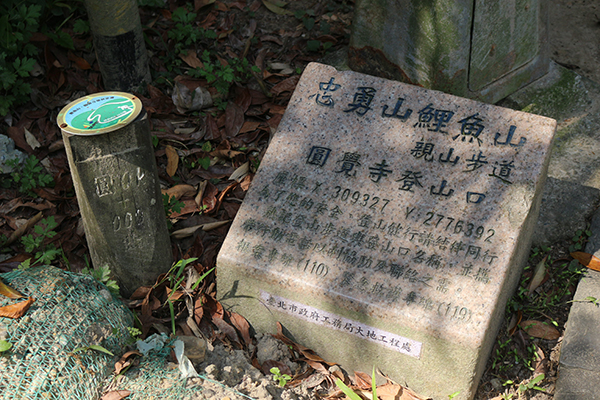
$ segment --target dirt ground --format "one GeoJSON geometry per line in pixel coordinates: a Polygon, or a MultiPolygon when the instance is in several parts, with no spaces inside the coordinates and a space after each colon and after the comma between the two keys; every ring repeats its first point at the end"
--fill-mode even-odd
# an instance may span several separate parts
{"type": "Polygon", "coordinates": [[[600,82],[600,3],[596,0],[550,0],[549,5],[549,38],[551,50],[551,58],[558,63],[596,82],[600,82]]]}

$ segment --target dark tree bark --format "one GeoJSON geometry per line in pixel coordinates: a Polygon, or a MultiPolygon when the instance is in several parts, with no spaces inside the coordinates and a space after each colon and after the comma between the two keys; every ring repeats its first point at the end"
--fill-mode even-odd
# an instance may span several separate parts
{"type": "Polygon", "coordinates": [[[139,12],[136,0],[85,0],[86,7],[94,40],[95,49],[106,91],[112,90],[128,92],[145,92],[145,86],[151,79],[148,63],[148,58],[144,42],[139,12]]]}

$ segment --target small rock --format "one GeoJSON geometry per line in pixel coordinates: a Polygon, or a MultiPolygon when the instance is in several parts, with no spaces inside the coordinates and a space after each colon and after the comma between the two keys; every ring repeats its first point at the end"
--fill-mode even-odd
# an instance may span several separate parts
{"type": "Polygon", "coordinates": [[[13,168],[7,165],[6,166],[6,162],[17,158],[21,164],[26,158],[25,154],[15,148],[15,144],[12,139],[4,135],[0,134],[0,173],[9,173],[13,172],[13,168]]]}
{"type": "Polygon", "coordinates": [[[495,390],[500,390],[502,388],[502,384],[499,379],[495,378],[491,379],[490,382],[491,384],[495,390]]]}
{"type": "Polygon", "coordinates": [[[263,335],[262,338],[258,339],[256,356],[258,361],[261,365],[268,360],[273,360],[278,361],[283,360],[287,357],[285,353],[279,346],[280,342],[269,335],[263,335]]]}
{"type": "Polygon", "coordinates": [[[219,378],[219,368],[214,364],[210,364],[205,368],[205,372],[208,378],[212,379],[213,380],[218,380],[219,378]]]}
{"type": "Polygon", "coordinates": [[[205,360],[206,350],[206,344],[205,340],[194,336],[180,336],[177,338],[184,343],[184,355],[193,363],[200,363],[205,360]]]}

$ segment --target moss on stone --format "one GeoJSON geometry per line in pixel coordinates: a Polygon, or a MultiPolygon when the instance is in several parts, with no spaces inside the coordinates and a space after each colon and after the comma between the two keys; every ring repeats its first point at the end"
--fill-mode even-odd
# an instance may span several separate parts
{"type": "Polygon", "coordinates": [[[584,105],[588,100],[588,92],[582,83],[581,77],[568,69],[563,68],[559,68],[558,73],[558,79],[553,83],[542,88],[532,90],[530,93],[526,93],[521,99],[516,99],[521,106],[521,110],[525,112],[551,117],[560,121],[573,115],[576,110],[584,105]],[[524,102],[525,99],[529,99],[529,102],[524,102]]]}

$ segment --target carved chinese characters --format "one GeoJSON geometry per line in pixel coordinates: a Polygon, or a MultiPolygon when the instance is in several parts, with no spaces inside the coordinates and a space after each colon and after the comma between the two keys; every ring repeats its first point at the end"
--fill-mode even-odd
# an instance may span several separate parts
{"type": "MultiPolygon", "coordinates": [[[[168,269],[172,261],[172,253],[161,200],[159,183],[146,119],[139,119],[112,131],[98,134],[89,128],[84,135],[76,135],[63,131],[63,137],[88,243],[93,264],[96,268],[108,266],[117,281],[124,296],[130,295],[138,286],[153,283],[157,276],[168,269]]],[[[95,107],[93,99],[87,103],[95,107]]],[[[102,101],[109,96],[98,96],[102,101]]],[[[73,107],[76,113],[82,107],[73,107]]]]}
{"type": "MultiPolygon", "coordinates": [[[[219,255],[219,289],[225,301],[263,330],[275,320],[299,327],[311,323],[316,332],[344,332],[344,340],[376,346],[383,355],[391,349],[404,353],[387,358],[411,356],[423,366],[430,364],[439,340],[474,349],[484,348],[488,330],[496,328],[491,317],[500,315],[504,300],[514,284],[537,211],[538,193],[542,187],[555,121],[355,73],[340,73],[329,67],[311,63],[304,74],[219,255]],[[290,306],[314,310],[313,318],[292,312],[290,306]],[[347,328],[332,325],[332,319],[347,320],[347,328]],[[419,345],[419,352],[406,351],[408,342],[419,345]],[[378,328],[385,334],[364,336],[378,328]]],[[[320,339],[307,337],[307,342],[320,343],[320,339]]],[[[331,353],[347,358],[342,351],[331,353]]]]}

